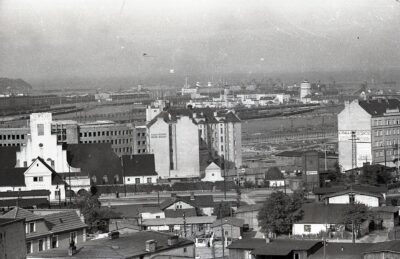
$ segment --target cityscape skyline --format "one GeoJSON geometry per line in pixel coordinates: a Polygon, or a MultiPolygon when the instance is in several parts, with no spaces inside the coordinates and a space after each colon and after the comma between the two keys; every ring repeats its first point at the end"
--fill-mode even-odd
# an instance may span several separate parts
{"type": "Polygon", "coordinates": [[[23,0],[13,1],[4,0],[0,4],[0,37],[2,42],[0,49],[0,74],[4,77],[22,78],[35,82],[57,80],[127,78],[153,82],[181,82],[187,76],[195,76],[208,80],[240,74],[248,77],[298,73],[304,77],[315,72],[328,74],[349,71],[354,74],[383,77],[390,71],[398,71],[400,43],[396,40],[400,37],[398,28],[400,5],[395,1],[334,1],[330,2],[310,1],[305,2],[289,0],[281,2],[269,1],[201,1],[197,2],[176,0],[166,1],[84,1],[46,1],[32,2],[23,0]]]}

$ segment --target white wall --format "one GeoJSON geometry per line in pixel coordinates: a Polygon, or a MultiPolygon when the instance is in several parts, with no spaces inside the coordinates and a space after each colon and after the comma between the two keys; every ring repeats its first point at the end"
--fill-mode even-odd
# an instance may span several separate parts
{"type": "Polygon", "coordinates": [[[125,184],[129,185],[133,185],[136,184],[136,178],[138,178],[140,179],[140,183],[138,184],[148,184],[147,179],[147,178],[151,178],[151,184],[153,184],[157,183],[157,176],[127,176],[123,178],[125,179],[124,180],[125,184]]]}
{"type": "Polygon", "coordinates": [[[201,180],[203,181],[214,182],[219,181],[223,181],[224,179],[222,176],[221,170],[215,163],[211,163],[205,170],[205,177],[201,180]]]}
{"type": "Polygon", "coordinates": [[[176,149],[174,149],[175,152],[176,164],[174,168],[174,172],[171,172],[171,177],[200,177],[199,145],[199,134],[198,127],[188,116],[183,116],[177,120],[176,127],[176,134],[173,139],[176,144],[176,149]]]}
{"type": "Polygon", "coordinates": [[[149,149],[148,147],[149,152],[154,154],[155,163],[155,167],[156,171],[161,178],[170,178],[170,155],[169,157],[170,152],[169,147],[170,149],[169,134],[169,126],[162,118],[158,118],[157,121],[148,128],[148,143],[149,149]]]}
{"type": "Polygon", "coordinates": [[[272,187],[281,187],[285,185],[285,181],[283,180],[269,180],[269,186],[272,187]]]}
{"type": "Polygon", "coordinates": [[[326,224],[301,224],[295,223],[297,224],[293,224],[292,230],[292,234],[295,235],[305,235],[314,234],[318,234],[321,232],[326,231],[326,229],[329,229],[330,225],[331,224],[324,225],[326,224]],[[311,231],[309,232],[305,232],[304,229],[304,225],[310,225],[311,227],[311,231]]]}
{"type": "Polygon", "coordinates": [[[179,209],[190,209],[194,208],[193,206],[185,202],[179,201],[175,203],[166,208],[166,209],[170,209],[174,210],[179,209]]]}
{"type": "Polygon", "coordinates": [[[348,170],[352,168],[352,150],[351,131],[356,131],[356,137],[358,138],[357,142],[370,142],[368,143],[357,143],[357,167],[361,167],[365,161],[372,161],[371,134],[370,135],[371,127],[371,115],[366,112],[358,103],[358,99],[348,104],[346,104],[344,110],[338,114],[338,135],[339,163],[343,168],[344,170],[348,170]],[[364,133],[369,132],[369,135],[364,133]]]}
{"type": "Polygon", "coordinates": [[[379,198],[371,196],[356,194],[354,198],[356,203],[361,203],[371,207],[379,207],[379,198]]]}
{"type": "Polygon", "coordinates": [[[151,213],[149,212],[144,212],[142,213],[141,214],[141,218],[144,219],[150,219],[161,218],[165,218],[165,216],[164,212],[151,213]]]}
{"type": "Polygon", "coordinates": [[[331,204],[349,204],[350,202],[349,195],[347,194],[344,195],[336,196],[328,198],[328,203],[331,204]]]}

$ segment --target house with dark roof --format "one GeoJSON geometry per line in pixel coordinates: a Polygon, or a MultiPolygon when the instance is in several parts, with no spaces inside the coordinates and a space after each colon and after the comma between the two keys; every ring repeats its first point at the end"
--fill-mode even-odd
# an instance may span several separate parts
{"type": "Polygon", "coordinates": [[[4,259],[9,258],[22,259],[26,258],[26,253],[25,230],[25,225],[23,219],[10,219],[0,218],[0,258],[4,259]]]}
{"type": "Polygon", "coordinates": [[[193,241],[175,236],[170,234],[151,231],[141,231],[141,232],[116,235],[112,239],[108,238],[104,238],[93,240],[77,245],[72,256],[68,255],[68,248],[60,248],[36,253],[28,254],[27,258],[32,259],[42,259],[46,258],[57,259],[67,259],[71,258],[80,259],[96,259],[100,258],[117,259],[144,258],[174,258],[191,259],[195,257],[195,247],[193,241]]]}
{"type": "MultiPolygon", "coordinates": [[[[16,191],[39,191],[48,190],[46,198],[48,198],[50,202],[58,202],[65,201],[65,193],[66,183],[59,174],[40,157],[37,157],[28,168],[7,168],[0,171],[0,192],[10,191],[15,193],[16,191]]],[[[44,198],[36,195],[44,196],[37,192],[30,193],[36,196],[31,198],[44,198]]],[[[22,197],[21,196],[17,196],[17,200],[22,197]]],[[[5,197],[0,199],[5,201],[6,197],[5,197]]]]}
{"type": "Polygon", "coordinates": [[[213,232],[216,237],[222,237],[222,233],[225,238],[229,238],[232,240],[238,239],[242,237],[243,232],[244,220],[239,218],[231,217],[225,217],[227,218],[217,219],[213,222],[212,227],[213,232]]]}
{"type": "Polygon", "coordinates": [[[122,170],[125,184],[153,184],[157,183],[158,174],[155,170],[154,155],[152,154],[139,154],[137,155],[128,155],[122,156],[122,170]]]}
{"type": "Polygon", "coordinates": [[[284,176],[280,170],[276,167],[270,167],[265,174],[265,181],[269,187],[280,187],[285,186],[285,181],[284,176]]]}
{"type": "Polygon", "coordinates": [[[29,253],[37,252],[60,247],[67,248],[72,240],[77,244],[79,244],[86,241],[86,230],[87,226],[80,218],[75,210],[68,210],[61,212],[44,215],[36,214],[31,211],[16,207],[14,209],[1,216],[0,219],[20,219],[25,221],[26,252],[29,253]]]}
{"type": "MultiPolygon", "coordinates": [[[[305,203],[298,212],[302,213],[302,217],[298,222],[293,223],[292,230],[292,235],[307,236],[318,236],[323,233],[327,233],[338,238],[342,238],[345,230],[345,213],[349,205],[347,204],[334,204],[312,203],[305,203]]],[[[365,235],[370,230],[368,229],[370,221],[366,220],[361,224],[360,229],[358,235],[360,236],[365,235]]]]}
{"type": "Polygon", "coordinates": [[[171,217],[175,216],[178,217],[182,217],[183,213],[187,215],[196,216],[206,215],[211,216],[214,210],[214,201],[212,195],[196,195],[192,192],[189,196],[185,195],[186,196],[177,196],[176,194],[172,194],[172,196],[163,201],[160,205],[160,209],[164,211],[166,217],[171,217]]]}
{"type": "Polygon", "coordinates": [[[322,247],[322,241],[308,240],[280,239],[266,239],[252,238],[250,239],[243,239],[234,241],[228,246],[229,252],[229,258],[234,259],[250,258],[261,259],[267,259],[272,258],[281,259],[304,259],[308,258],[322,247]]]}
{"type": "Polygon", "coordinates": [[[324,195],[321,198],[325,203],[330,204],[349,204],[360,203],[370,207],[378,207],[384,202],[384,198],[382,194],[358,190],[353,190],[351,187],[342,191],[337,192],[324,195]]]}
{"type": "Polygon", "coordinates": [[[314,188],[313,192],[316,197],[316,201],[322,201],[322,197],[332,194],[344,191],[351,189],[355,191],[365,192],[370,193],[383,195],[381,196],[386,197],[386,193],[388,192],[388,188],[385,186],[379,186],[363,185],[353,184],[351,185],[344,185],[328,187],[320,187],[314,188]]]}
{"type": "Polygon", "coordinates": [[[380,98],[372,100],[355,100],[350,103],[346,101],[345,107],[338,115],[339,163],[344,171],[354,168],[362,167],[364,163],[368,162],[371,164],[380,164],[392,167],[396,165],[395,158],[397,158],[397,150],[396,145],[400,132],[400,100],[396,99],[389,99],[380,98]],[[352,150],[356,150],[357,154],[352,154],[352,150]]]}

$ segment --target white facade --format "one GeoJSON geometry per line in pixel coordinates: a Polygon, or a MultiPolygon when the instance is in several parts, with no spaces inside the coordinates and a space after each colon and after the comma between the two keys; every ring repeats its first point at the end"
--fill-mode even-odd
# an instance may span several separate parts
{"type": "MultiPolygon", "coordinates": [[[[360,203],[370,207],[379,207],[379,199],[378,197],[360,194],[354,194],[354,203],[360,203]]],[[[328,203],[331,204],[350,204],[350,195],[348,194],[342,194],[344,195],[340,195],[328,198],[328,203]]]]}
{"type": "Polygon", "coordinates": [[[166,178],[179,178],[200,177],[199,138],[198,128],[188,116],[181,116],[176,122],[168,123],[159,117],[156,122],[151,125],[148,129],[148,138],[149,152],[154,154],[156,170],[159,177],[166,178]]]}
{"type": "Polygon", "coordinates": [[[205,170],[205,175],[202,181],[212,182],[223,181],[224,179],[222,176],[221,168],[213,162],[210,165],[209,164],[205,170]]]}
{"type": "Polygon", "coordinates": [[[318,234],[322,232],[326,232],[326,230],[330,228],[330,224],[312,224],[294,223],[292,229],[292,234],[295,235],[310,235],[310,234],[314,235],[318,234]]]}
{"type": "Polygon", "coordinates": [[[144,184],[156,184],[157,182],[157,175],[152,175],[150,176],[128,176],[124,177],[124,183],[127,185],[144,184]]]}
{"type": "Polygon", "coordinates": [[[362,167],[365,162],[372,162],[371,132],[371,115],[368,113],[359,105],[358,100],[356,100],[350,103],[346,103],[343,111],[338,114],[338,142],[339,160],[339,164],[342,168],[342,170],[348,170],[353,168],[352,161],[353,156],[352,135],[353,131],[355,134],[355,143],[356,167],[362,167]]]}
{"type": "Polygon", "coordinates": [[[165,210],[169,210],[186,209],[190,209],[194,208],[193,206],[183,201],[179,201],[175,202],[176,203],[170,205],[170,206],[165,208],[165,210]]]}
{"type": "Polygon", "coordinates": [[[300,100],[301,102],[305,102],[305,97],[311,94],[311,84],[307,81],[305,81],[301,83],[300,88],[300,100]]]}
{"type": "Polygon", "coordinates": [[[0,192],[15,191],[21,191],[44,190],[49,190],[50,194],[49,198],[50,202],[54,202],[65,201],[66,194],[65,189],[65,184],[62,183],[58,184],[52,184],[52,171],[42,163],[39,159],[35,159],[27,169],[24,173],[25,186],[20,186],[14,187],[10,186],[8,187],[6,186],[0,187],[0,192]]]}
{"type": "Polygon", "coordinates": [[[282,180],[268,180],[269,182],[269,186],[272,187],[281,187],[285,186],[285,182],[283,178],[282,180]]]}
{"type": "Polygon", "coordinates": [[[159,211],[161,212],[153,212],[155,213],[149,212],[144,212],[140,213],[140,215],[141,219],[145,220],[146,219],[165,218],[165,215],[163,211],[159,211]]]}
{"type": "Polygon", "coordinates": [[[51,113],[34,113],[30,115],[30,133],[27,142],[25,146],[21,146],[21,150],[16,154],[17,162],[16,167],[27,167],[38,157],[40,157],[57,172],[79,172],[81,169],[69,167],[67,160],[67,151],[62,149],[62,145],[57,145],[57,136],[51,134],[51,127],[52,117],[51,113]]]}

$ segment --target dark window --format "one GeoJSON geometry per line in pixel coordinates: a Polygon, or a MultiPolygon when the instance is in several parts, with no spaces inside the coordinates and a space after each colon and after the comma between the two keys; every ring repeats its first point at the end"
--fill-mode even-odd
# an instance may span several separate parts
{"type": "Polygon", "coordinates": [[[44,249],[44,244],[43,239],[40,239],[39,242],[39,251],[43,251],[44,249]]]}

